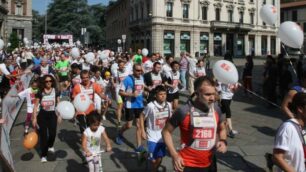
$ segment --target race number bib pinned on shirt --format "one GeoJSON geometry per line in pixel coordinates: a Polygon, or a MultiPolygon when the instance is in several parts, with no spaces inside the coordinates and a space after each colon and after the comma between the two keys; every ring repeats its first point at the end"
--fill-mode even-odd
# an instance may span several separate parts
{"type": "Polygon", "coordinates": [[[214,110],[210,110],[209,114],[200,113],[193,110],[192,109],[191,116],[191,124],[193,127],[192,134],[191,132],[193,141],[190,147],[197,150],[211,150],[214,146],[216,142],[216,137],[217,123],[216,118],[214,112],[214,110]]]}
{"type": "Polygon", "coordinates": [[[169,116],[168,109],[164,109],[166,110],[160,112],[156,112],[154,115],[154,130],[159,130],[163,129],[169,116]]]}
{"type": "Polygon", "coordinates": [[[42,110],[43,108],[46,111],[53,111],[55,110],[55,106],[56,96],[54,88],[51,93],[49,95],[45,94],[44,93],[41,101],[42,110]]]}
{"type": "Polygon", "coordinates": [[[162,84],[162,79],[160,75],[161,74],[155,75],[156,74],[151,74],[152,79],[153,87],[154,88],[159,85],[162,84]]]}
{"type": "Polygon", "coordinates": [[[135,90],[138,94],[142,94],[144,86],[144,84],[143,80],[139,79],[135,79],[135,83],[134,88],[135,86],[135,90]]]}

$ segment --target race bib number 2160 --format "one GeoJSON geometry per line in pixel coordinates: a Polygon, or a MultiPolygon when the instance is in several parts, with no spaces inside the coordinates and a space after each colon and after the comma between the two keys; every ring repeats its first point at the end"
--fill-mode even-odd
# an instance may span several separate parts
{"type": "Polygon", "coordinates": [[[214,128],[197,128],[193,129],[193,139],[213,139],[214,137],[214,128]]]}

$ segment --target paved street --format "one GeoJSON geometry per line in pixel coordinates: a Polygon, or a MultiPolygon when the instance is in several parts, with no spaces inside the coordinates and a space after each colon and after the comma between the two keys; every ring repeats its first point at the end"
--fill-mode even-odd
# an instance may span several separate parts
{"type": "MultiPolygon", "coordinates": [[[[243,171],[248,172],[253,171],[257,172],[266,170],[266,162],[264,156],[266,152],[272,152],[272,148],[275,132],[281,122],[282,115],[277,108],[269,109],[264,102],[255,97],[249,98],[244,96],[241,88],[236,94],[232,103],[232,115],[234,129],[240,132],[234,139],[228,138],[228,152],[225,154],[218,154],[218,171],[224,172],[235,171],[243,171]]],[[[80,136],[78,128],[73,126],[73,122],[65,121],[58,126],[58,134],[55,144],[56,154],[49,156],[49,162],[42,164],[37,149],[29,151],[25,150],[22,145],[23,137],[23,123],[25,119],[26,108],[25,103],[18,117],[11,132],[11,146],[12,152],[15,162],[15,167],[17,172],[60,172],[64,171],[77,172],[82,172],[88,170],[86,165],[82,164],[82,157],[80,145],[80,136]]],[[[120,146],[116,145],[114,141],[117,131],[114,122],[114,109],[112,109],[108,116],[108,120],[104,122],[107,129],[107,132],[112,141],[113,149],[113,153],[105,153],[102,155],[104,171],[109,172],[120,172],[129,171],[133,172],[140,171],[149,171],[146,163],[138,164],[137,158],[133,150],[133,145],[135,145],[135,127],[125,133],[124,132],[125,144],[120,146]]],[[[254,71],[254,83],[255,91],[260,93],[263,68],[263,59],[257,59],[253,62],[256,64],[254,71]]],[[[162,162],[162,167],[164,171],[173,171],[172,166],[171,159],[168,155],[162,162]]],[[[182,93],[180,104],[185,104],[188,93],[182,93]]],[[[175,142],[179,143],[179,132],[177,128],[173,136],[175,142]]],[[[244,63],[244,59],[235,59],[235,64],[241,67],[244,63]]]]}

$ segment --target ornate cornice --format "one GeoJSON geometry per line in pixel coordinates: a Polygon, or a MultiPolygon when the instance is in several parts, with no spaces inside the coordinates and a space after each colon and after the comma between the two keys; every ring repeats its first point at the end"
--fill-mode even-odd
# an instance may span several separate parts
{"type": "Polygon", "coordinates": [[[237,8],[239,12],[244,12],[245,11],[245,7],[243,6],[241,6],[237,8]]]}
{"type": "Polygon", "coordinates": [[[255,8],[251,8],[247,10],[251,13],[255,13],[256,11],[256,9],[255,8]]]}
{"type": "Polygon", "coordinates": [[[192,1],[190,0],[181,0],[182,3],[190,3],[192,1]]]}
{"type": "Polygon", "coordinates": [[[222,3],[218,2],[219,3],[214,3],[214,7],[216,8],[220,8],[221,9],[223,5],[222,3]]]}
{"type": "Polygon", "coordinates": [[[211,3],[207,0],[200,0],[199,2],[201,6],[203,6],[208,7],[210,4],[211,3]]]}
{"type": "Polygon", "coordinates": [[[233,11],[235,7],[234,5],[230,4],[231,5],[226,5],[226,8],[229,10],[233,11]]]}

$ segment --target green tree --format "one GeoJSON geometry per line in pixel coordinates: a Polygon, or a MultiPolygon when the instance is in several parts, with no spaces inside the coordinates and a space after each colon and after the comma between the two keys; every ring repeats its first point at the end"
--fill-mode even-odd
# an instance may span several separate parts
{"type": "Polygon", "coordinates": [[[10,34],[9,41],[11,44],[10,48],[9,46],[8,48],[8,52],[12,52],[15,48],[19,47],[19,41],[20,41],[16,32],[13,32],[10,34]]]}
{"type": "Polygon", "coordinates": [[[33,19],[32,24],[32,32],[33,42],[42,42],[42,40],[44,32],[44,16],[39,14],[39,12],[34,10],[32,10],[33,19]]]}
{"type": "Polygon", "coordinates": [[[104,19],[104,14],[106,7],[100,4],[89,6],[86,0],[55,0],[49,4],[47,12],[48,24],[48,29],[47,34],[72,34],[74,37],[74,41],[81,40],[81,28],[87,28],[87,30],[90,34],[91,42],[96,45],[103,43],[105,39],[104,32],[104,28],[105,24],[104,19]]]}

